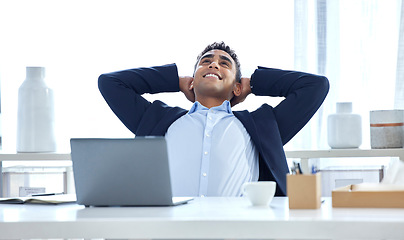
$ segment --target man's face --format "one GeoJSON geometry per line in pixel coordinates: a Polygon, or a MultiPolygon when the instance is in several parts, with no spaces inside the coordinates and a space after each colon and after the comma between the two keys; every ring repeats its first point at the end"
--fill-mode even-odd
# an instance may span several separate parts
{"type": "Polygon", "coordinates": [[[228,53],[222,50],[211,50],[203,55],[200,59],[195,70],[193,86],[196,98],[201,97],[216,97],[220,99],[225,99],[230,100],[233,96],[233,91],[235,87],[236,83],[236,65],[234,61],[228,53]]]}

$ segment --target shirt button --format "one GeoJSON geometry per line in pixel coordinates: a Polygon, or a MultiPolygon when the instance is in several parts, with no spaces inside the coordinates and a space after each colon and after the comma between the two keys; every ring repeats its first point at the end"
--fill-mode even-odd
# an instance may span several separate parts
{"type": "Polygon", "coordinates": [[[200,195],[200,197],[205,197],[205,195],[200,195]]]}
{"type": "Polygon", "coordinates": [[[206,155],[209,153],[206,151],[203,153],[206,155]]]}
{"type": "Polygon", "coordinates": [[[205,177],[208,175],[205,173],[201,174],[205,177]]]}
{"type": "Polygon", "coordinates": [[[206,133],[206,137],[210,137],[210,134],[206,133]]]}
{"type": "Polygon", "coordinates": [[[212,120],[212,117],[210,116],[207,117],[209,118],[207,119],[212,120]]]}

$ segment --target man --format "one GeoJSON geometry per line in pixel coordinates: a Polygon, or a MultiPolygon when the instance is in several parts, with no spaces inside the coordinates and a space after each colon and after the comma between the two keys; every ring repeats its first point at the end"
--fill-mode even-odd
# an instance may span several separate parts
{"type": "Polygon", "coordinates": [[[286,196],[286,174],[289,172],[283,147],[310,119],[320,106],[328,93],[329,83],[325,77],[299,72],[259,67],[250,78],[241,77],[239,60],[233,50],[223,42],[210,44],[198,57],[193,77],[179,77],[175,64],[146,68],[139,68],[104,74],[99,77],[99,88],[106,101],[117,116],[136,136],[166,136],[168,146],[174,196],[241,196],[241,184],[248,181],[277,181],[276,196],[286,196]],[[178,107],[171,107],[158,100],[150,103],[140,95],[146,93],[177,92],[182,91],[188,99],[195,103],[189,111],[178,107]],[[283,101],[274,108],[266,104],[254,111],[231,111],[231,106],[241,102],[251,93],[262,96],[285,97],[283,101]]]}

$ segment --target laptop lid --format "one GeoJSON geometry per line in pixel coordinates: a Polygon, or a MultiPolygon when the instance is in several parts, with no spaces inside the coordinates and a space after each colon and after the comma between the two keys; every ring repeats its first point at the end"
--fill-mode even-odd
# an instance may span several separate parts
{"type": "Polygon", "coordinates": [[[178,202],[173,202],[170,178],[169,163],[167,149],[167,145],[164,137],[138,137],[129,139],[118,139],[72,138],[70,142],[71,146],[71,154],[77,199],[77,203],[88,206],[169,206],[188,202],[189,198],[182,199],[178,202]]]}

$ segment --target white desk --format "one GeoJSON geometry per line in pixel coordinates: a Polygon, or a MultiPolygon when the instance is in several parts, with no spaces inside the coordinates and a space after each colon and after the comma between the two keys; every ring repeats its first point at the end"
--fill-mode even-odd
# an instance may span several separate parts
{"type": "Polygon", "coordinates": [[[331,208],[331,198],[326,199],[319,210],[289,210],[287,198],[274,198],[270,207],[251,207],[245,198],[198,198],[188,204],[174,207],[157,207],[87,208],[73,204],[55,206],[49,205],[0,205],[0,239],[59,238],[107,238],[152,239],[404,239],[404,209],[355,209],[331,208]]]}

